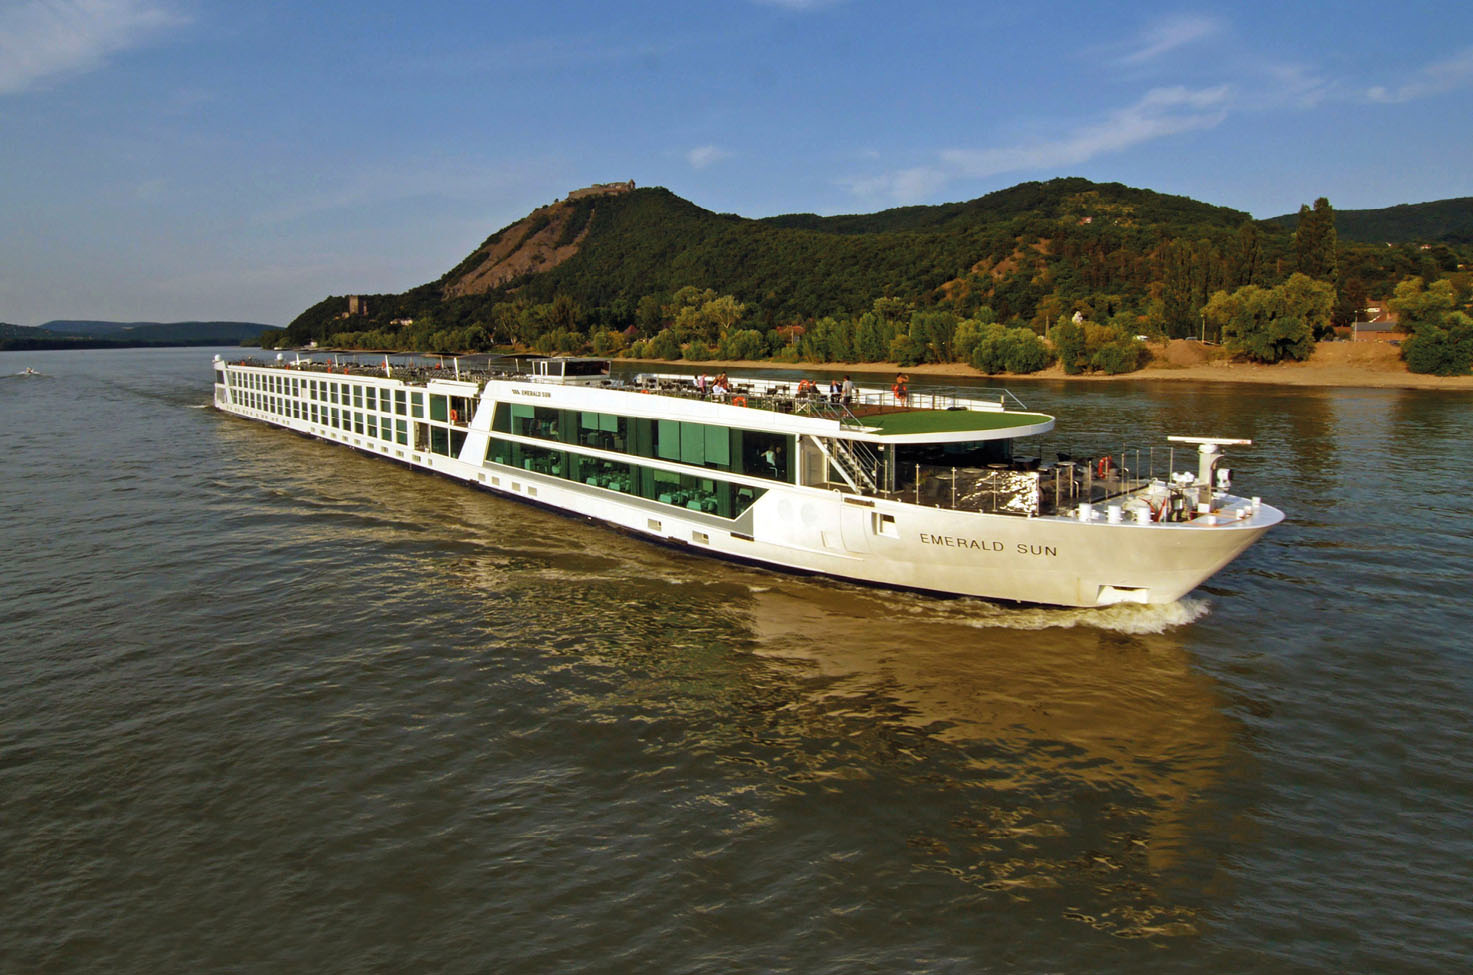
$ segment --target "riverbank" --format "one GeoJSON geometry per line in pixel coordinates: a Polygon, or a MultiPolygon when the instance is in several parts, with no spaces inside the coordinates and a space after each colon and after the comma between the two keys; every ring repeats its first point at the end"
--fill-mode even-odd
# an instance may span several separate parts
{"type": "MultiPolygon", "coordinates": [[[[1179,340],[1152,347],[1154,360],[1142,370],[1115,376],[1100,374],[1068,375],[1057,365],[1025,377],[998,375],[998,381],[1018,378],[1092,382],[1142,381],[1217,382],[1346,388],[1398,388],[1473,391],[1473,376],[1443,377],[1408,372],[1397,347],[1384,343],[1320,342],[1308,361],[1270,365],[1233,361],[1220,348],[1179,340]]],[[[902,371],[896,363],[815,364],[807,363],[787,364],[761,360],[712,360],[698,364],[707,370],[792,368],[833,373],[890,373],[902,371]]],[[[950,363],[909,366],[902,370],[913,377],[980,377],[986,375],[966,364],[950,363]]],[[[656,360],[621,360],[694,367],[697,363],[656,360]]]]}

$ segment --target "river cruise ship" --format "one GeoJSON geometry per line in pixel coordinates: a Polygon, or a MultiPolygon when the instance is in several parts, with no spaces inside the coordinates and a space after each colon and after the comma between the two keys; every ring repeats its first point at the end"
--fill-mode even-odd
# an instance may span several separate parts
{"type": "Polygon", "coordinates": [[[351,364],[278,358],[275,362],[214,360],[214,405],[223,412],[276,425],[686,549],[781,569],[820,574],[876,585],[1029,603],[1082,607],[1175,601],[1222,568],[1284,516],[1258,499],[1234,496],[1221,448],[1247,441],[1175,436],[1180,448],[1054,461],[1015,455],[1014,442],[1051,431],[1055,418],[1028,410],[1006,391],[855,387],[843,398],[795,381],[746,376],[716,390],[688,375],[646,374],[619,380],[604,359],[508,357],[476,369],[351,364]],[[1148,470],[1178,452],[1196,457],[1196,471],[1148,470]]]}

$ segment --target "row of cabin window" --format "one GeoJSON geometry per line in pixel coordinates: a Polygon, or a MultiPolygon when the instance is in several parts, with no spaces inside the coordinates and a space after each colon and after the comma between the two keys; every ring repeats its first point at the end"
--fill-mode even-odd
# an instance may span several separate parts
{"type": "MultiPolygon", "coordinates": [[[[401,415],[412,415],[417,418],[424,417],[424,394],[417,392],[407,396],[404,389],[380,389],[375,386],[298,377],[246,373],[238,375],[246,389],[257,390],[326,403],[401,415]]],[[[431,397],[444,401],[444,396],[431,397]]],[[[441,412],[445,412],[442,401],[441,412]]]]}
{"type": "Polygon", "coordinates": [[[486,459],[491,462],[631,495],[669,505],[730,519],[740,516],[766,492],[765,488],[736,484],[715,478],[665,471],[634,464],[589,457],[572,452],[491,438],[486,459]]]}
{"type": "Polygon", "coordinates": [[[527,405],[519,403],[499,403],[493,417],[493,431],[650,458],[661,459],[721,471],[781,481],[793,480],[794,438],[788,435],[676,420],[630,417],[596,412],[527,405]]]}
{"type": "MultiPolygon", "coordinates": [[[[300,383],[305,386],[306,399],[387,413],[424,418],[426,395],[420,391],[407,395],[404,389],[381,389],[377,386],[295,377],[254,374],[244,374],[247,388],[296,397],[301,393],[300,383]]],[[[472,398],[432,394],[428,398],[429,418],[436,421],[466,423],[475,405],[472,398]]]]}
{"type": "MultiPolygon", "coordinates": [[[[245,407],[295,419],[300,419],[352,433],[409,445],[407,420],[321,405],[314,401],[303,402],[244,389],[241,393],[245,407]]],[[[465,432],[421,424],[420,442],[415,444],[416,449],[426,449],[445,456],[458,456],[466,438],[465,432]]]]}

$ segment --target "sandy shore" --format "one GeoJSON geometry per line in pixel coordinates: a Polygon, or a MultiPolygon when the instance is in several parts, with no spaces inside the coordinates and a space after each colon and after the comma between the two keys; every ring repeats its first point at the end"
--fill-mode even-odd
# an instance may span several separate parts
{"type": "MultiPolygon", "coordinates": [[[[1175,341],[1163,346],[1153,346],[1154,361],[1142,370],[1117,376],[1095,375],[1067,376],[1058,365],[1026,377],[1030,379],[1053,379],[1077,382],[1155,381],[1240,383],[1329,387],[1394,388],[1473,391],[1473,376],[1441,377],[1408,372],[1396,347],[1382,343],[1320,342],[1308,362],[1265,365],[1232,361],[1217,349],[1190,342],[1175,341]]],[[[699,364],[707,370],[748,368],[753,369],[791,368],[834,373],[893,373],[900,370],[895,363],[817,364],[778,364],[768,361],[712,360],[699,364]]],[[[932,376],[980,377],[984,375],[966,364],[925,364],[904,369],[911,377],[932,376]]],[[[697,364],[683,361],[668,364],[691,368],[697,364]]],[[[648,362],[657,366],[661,360],[620,360],[648,362]]],[[[994,377],[1003,380],[1011,377],[1005,374],[994,377]]]]}

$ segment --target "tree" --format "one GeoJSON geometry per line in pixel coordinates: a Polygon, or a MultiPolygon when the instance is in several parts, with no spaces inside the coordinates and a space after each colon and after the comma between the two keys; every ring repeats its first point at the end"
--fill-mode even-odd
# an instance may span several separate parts
{"type": "Polygon", "coordinates": [[[723,295],[705,303],[703,310],[707,318],[715,324],[721,333],[725,333],[734,327],[742,318],[746,310],[746,305],[738,301],[732,295],[723,295]]]}
{"type": "Polygon", "coordinates": [[[1297,271],[1317,280],[1335,282],[1338,274],[1337,238],[1334,212],[1327,198],[1321,197],[1316,200],[1312,210],[1307,206],[1300,206],[1298,226],[1295,235],[1295,248],[1297,271]]]}
{"type": "Polygon", "coordinates": [[[652,356],[658,359],[669,360],[675,360],[681,358],[681,352],[679,344],[669,329],[662,330],[650,341],[649,346],[652,356]]]}
{"type": "Polygon", "coordinates": [[[1258,227],[1251,220],[1242,224],[1238,230],[1235,249],[1231,266],[1229,283],[1234,287],[1240,287],[1256,283],[1262,259],[1261,253],[1262,249],[1258,227]]]}
{"type": "Polygon", "coordinates": [[[1443,320],[1443,325],[1424,324],[1402,344],[1402,356],[1410,371],[1445,376],[1467,375],[1473,365],[1473,319],[1461,312],[1451,311],[1443,320]]]}
{"type": "Polygon", "coordinates": [[[1467,374],[1473,364],[1473,319],[1456,308],[1457,299],[1450,279],[1439,279],[1427,287],[1419,276],[1398,283],[1389,305],[1398,312],[1402,327],[1412,335],[1402,344],[1402,356],[1410,371],[1447,376],[1467,374]]]}
{"type": "Polygon", "coordinates": [[[1061,318],[1055,325],[1050,335],[1056,357],[1066,374],[1073,375],[1082,372],[1089,362],[1084,327],[1068,318],[1061,318]]]}
{"type": "Polygon", "coordinates": [[[1328,323],[1334,304],[1334,289],[1328,284],[1296,272],[1285,284],[1269,289],[1249,285],[1231,292],[1217,291],[1204,309],[1204,317],[1221,331],[1225,345],[1232,351],[1259,362],[1274,363],[1287,359],[1304,361],[1312,354],[1315,329],[1328,323]]]}
{"type": "Polygon", "coordinates": [[[1413,334],[1427,326],[1443,326],[1445,317],[1456,307],[1456,299],[1451,281],[1445,278],[1434,281],[1430,286],[1425,286],[1422,277],[1413,277],[1399,283],[1395,288],[1394,295],[1387,304],[1397,312],[1403,329],[1413,334]]]}
{"type": "Polygon", "coordinates": [[[553,300],[548,308],[545,316],[548,323],[557,329],[572,331],[578,328],[583,316],[581,308],[575,300],[566,294],[558,294],[553,300]]]}
{"type": "Polygon", "coordinates": [[[1161,323],[1164,334],[1173,337],[1183,337],[1196,334],[1200,325],[1199,312],[1200,307],[1198,279],[1200,271],[1191,243],[1179,240],[1168,243],[1163,254],[1163,270],[1161,282],[1161,323]]]}

